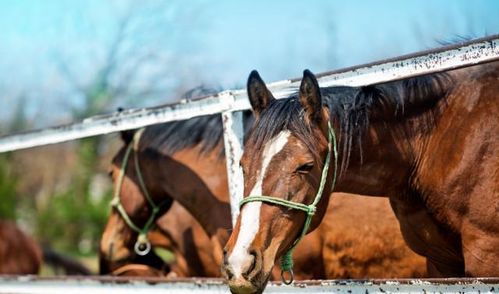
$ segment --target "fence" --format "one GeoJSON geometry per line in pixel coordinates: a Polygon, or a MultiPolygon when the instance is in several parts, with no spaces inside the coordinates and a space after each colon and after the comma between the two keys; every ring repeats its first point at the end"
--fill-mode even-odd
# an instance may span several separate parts
{"type": "MultiPolygon", "coordinates": [[[[226,153],[231,207],[233,224],[239,212],[238,205],[242,196],[242,174],[238,163],[242,153],[242,139],[243,131],[241,110],[250,109],[246,92],[242,90],[228,90],[217,94],[190,100],[184,100],[176,104],[137,109],[131,109],[106,115],[90,117],[80,122],[0,137],[0,152],[5,152],[99,135],[161,123],[217,113],[221,113],[224,129],[224,141],[226,153]]],[[[351,86],[359,86],[396,80],[483,63],[499,60],[499,35],[491,36],[437,49],[340,70],[317,75],[321,87],[340,85],[351,86]]],[[[269,84],[268,86],[276,98],[283,98],[296,90],[299,84],[300,79],[290,79],[269,84]]]]}
{"type": "MultiPolygon", "coordinates": [[[[17,277],[0,277],[0,293],[37,294],[75,293],[87,294],[114,293],[112,294],[162,293],[189,294],[194,293],[230,293],[228,288],[221,279],[199,279],[193,278],[174,281],[168,281],[158,278],[134,278],[114,277],[72,278],[65,279],[57,278],[17,277]]],[[[484,278],[478,279],[468,278],[460,279],[412,279],[390,280],[348,280],[326,281],[301,281],[288,285],[278,282],[272,282],[265,288],[265,293],[326,293],[365,294],[370,293],[495,293],[499,291],[499,280],[494,278],[484,278]]]]}
{"type": "MultiPolygon", "coordinates": [[[[0,137],[0,152],[9,151],[56,143],[130,129],[134,129],[154,124],[186,119],[198,116],[221,113],[224,127],[224,141],[226,153],[232,218],[233,224],[239,212],[239,205],[242,195],[242,173],[238,163],[242,153],[242,137],[243,131],[241,110],[250,108],[245,90],[229,90],[217,94],[190,100],[184,100],[176,104],[139,109],[131,109],[107,115],[91,117],[77,123],[0,137]]],[[[392,59],[321,74],[318,75],[319,84],[323,87],[336,85],[359,86],[390,81],[492,61],[499,59],[499,34],[484,38],[392,59]]],[[[296,89],[299,83],[300,79],[291,79],[268,84],[269,88],[277,98],[285,97],[296,89]]]]}

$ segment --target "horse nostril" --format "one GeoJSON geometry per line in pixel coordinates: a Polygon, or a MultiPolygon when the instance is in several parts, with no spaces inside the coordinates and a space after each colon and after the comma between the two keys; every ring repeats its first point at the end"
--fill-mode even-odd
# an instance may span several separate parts
{"type": "Polygon", "coordinates": [[[243,273],[243,276],[246,278],[248,278],[251,273],[255,270],[257,261],[257,253],[255,250],[251,250],[249,253],[251,257],[250,265],[247,269],[245,273],[243,273]]]}
{"type": "Polygon", "coordinates": [[[228,257],[228,253],[226,249],[224,249],[223,252],[223,263],[222,268],[225,273],[228,280],[231,280],[234,276],[233,272],[232,271],[230,265],[229,267],[228,257]]]}
{"type": "Polygon", "coordinates": [[[233,280],[231,279],[235,276],[234,275],[231,269],[229,268],[231,267],[225,267],[225,270],[227,277],[228,280],[233,280]]]}

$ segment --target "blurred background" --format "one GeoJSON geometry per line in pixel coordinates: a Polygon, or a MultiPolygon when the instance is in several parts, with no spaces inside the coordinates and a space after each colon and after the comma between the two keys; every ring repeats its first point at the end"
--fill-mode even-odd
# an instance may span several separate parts
{"type": "MultiPolygon", "coordinates": [[[[243,87],[251,69],[257,69],[267,82],[301,76],[303,69],[308,68],[317,73],[428,49],[469,38],[476,38],[499,33],[499,0],[450,0],[306,1],[231,1],[179,0],[161,1],[43,0],[0,1],[0,135],[65,123],[114,110],[118,107],[142,107],[174,102],[187,90],[200,85],[222,89],[243,87]]],[[[88,262],[95,269],[96,250],[109,208],[112,187],[107,172],[111,157],[120,145],[116,134],[32,149],[0,154],[0,218],[13,220],[40,243],[88,262]]]]}

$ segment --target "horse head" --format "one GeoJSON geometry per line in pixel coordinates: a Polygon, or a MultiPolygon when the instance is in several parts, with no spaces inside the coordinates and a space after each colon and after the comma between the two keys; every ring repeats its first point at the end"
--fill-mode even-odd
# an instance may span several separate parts
{"type": "Polygon", "coordinates": [[[149,233],[153,228],[157,219],[169,209],[174,200],[163,193],[155,171],[157,159],[157,154],[148,149],[141,149],[139,144],[141,131],[137,131],[134,135],[122,134],[122,138],[125,144],[119,151],[113,159],[110,173],[114,186],[114,196],[111,204],[112,209],[102,236],[100,246],[100,255],[101,273],[109,273],[114,269],[132,260],[161,267],[163,262],[151,250],[151,240],[149,240],[149,233]]]}
{"type": "Polygon", "coordinates": [[[275,262],[283,258],[285,270],[290,270],[289,257],[298,240],[306,233],[316,228],[323,217],[328,204],[333,172],[328,166],[335,164],[336,158],[331,158],[331,140],[328,114],[323,108],[321,94],[316,78],[310,71],[306,70],[297,96],[288,101],[275,99],[255,70],[250,74],[247,85],[247,91],[256,119],[255,124],[247,139],[241,161],[244,177],[244,198],[239,216],[234,230],[225,248],[223,270],[228,280],[231,291],[239,293],[261,292],[268,280],[275,262]]]}

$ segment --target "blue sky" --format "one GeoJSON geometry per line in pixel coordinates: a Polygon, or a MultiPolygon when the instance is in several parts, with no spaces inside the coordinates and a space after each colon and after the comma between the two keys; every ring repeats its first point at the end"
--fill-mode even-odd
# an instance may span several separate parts
{"type": "MultiPolygon", "coordinates": [[[[138,47],[137,53],[153,52],[157,59],[136,70],[132,83],[134,89],[147,88],[151,79],[161,79],[156,86],[160,92],[130,99],[121,98],[115,103],[126,106],[151,105],[172,101],[181,91],[202,83],[227,88],[242,87],[251,69],[258,69],[266,82],[299,76],[305,68],[320,72],[413,52],[438,46],[437,40],[448,41],[460,36],[473,36],[478,37],[499,33],[499,1],[489,0],[444,0],[312,1],[208,1],[202,0],[184,1],[176,0],[163,2],[159,1],[47,0],[7,0],[0,3],[0,119],[8,119],[14,105],[24,96],[28,115],[50,123],[69,119],[69,108],[83,106],[82,98],[57,65],[62,59],[76,83],[85,86],[91,82],[102,65],[110,45],[117,35],[118,24],[128,13],[134,17],[120,51],[124,56],[118,62],[125,72],[135,66],[125,57],[127,49],[138,47]]],[[[115,74],[110,83],[119,83],[120,74],[115,74]]]]}

